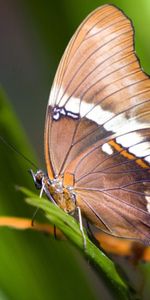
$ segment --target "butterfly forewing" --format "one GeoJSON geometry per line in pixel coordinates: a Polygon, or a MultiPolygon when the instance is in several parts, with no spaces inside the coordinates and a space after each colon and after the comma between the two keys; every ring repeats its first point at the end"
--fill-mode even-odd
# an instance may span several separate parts
{"type": "Polygon", "coordinates": [[[122,12],[112,5],[106,5],[99,8],[87,17],[73,36],[62,58],[53,84],[47,109],[45,135],[45,152],[48,174],[50,178],[63,176],[65,185],[73,185],[77,203],[88,220],[108,233],[118,236],[138,239],[144,242],[150,242],[150,78],[142,71],[134,50],[133,29],[130,21],[122,12]]]}

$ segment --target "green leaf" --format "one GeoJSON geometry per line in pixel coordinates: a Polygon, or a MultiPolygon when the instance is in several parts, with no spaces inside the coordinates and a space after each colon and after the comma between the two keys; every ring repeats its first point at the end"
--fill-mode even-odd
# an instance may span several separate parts
{"type": "Polygon", "coordinates": [[[35,194],[25,188],[19,188],[27,197],[26,202],[30,204],[43,210],[47,218],[52,225],[56,225],[65,235],[66,237],[82,251],[85,256],[95,264],[101,273],[102,276],[106,279],[111,292],[114,294],[116,299],[128,299],[129,294],[128,288],[119,275],[116,270],[114,263],[101,251],[92,243],[86,235],[86,249],[84,249],[83,244],[83,238],[80,230],[79,225],[75,219],[71,216],[67,214],[58,207],[54,205],[49,201],[43,198],[40,198],[35,194]]]}

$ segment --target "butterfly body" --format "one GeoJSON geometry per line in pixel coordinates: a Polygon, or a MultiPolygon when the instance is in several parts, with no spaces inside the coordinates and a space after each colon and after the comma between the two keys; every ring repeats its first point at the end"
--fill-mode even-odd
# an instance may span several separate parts
{"type": "Polygon", "coordinates": [[[58,206],[62,209],[67,213],[72,214],[75,212],[76,208],[76,201],[75,194],[73,190],[73,187],[69,186],[63,186],[63,182],[62,178],[56,178],[52,180],[50,180],[46,174],[42,171],[40,170],[35,173],[32,171],[31,170],[31,174],[34,180],[35,184],[38,189],[42,189],[43,187],[43,190],[47,196],[54,204],[58,206]]]}
{"type": "MultiPolygon", "coordinates": [[[[134,49],[134,31],[130,20],[118,9],[112,5],[104,5],[93,12],[84,20],[73,36],[60,62],[51,91],[47,109],[45,127],[45,157],[48,176],[44,175],[41,180],[41,185],[50,200],[68,213],[72,213],[79,207],[82,214],[92,223],[107,233],[119,237],[135,239],[150,245],[150,78],[141,68],[134,49]]],[[[38,178],[34,175],[35,182],[38,178]]]]}

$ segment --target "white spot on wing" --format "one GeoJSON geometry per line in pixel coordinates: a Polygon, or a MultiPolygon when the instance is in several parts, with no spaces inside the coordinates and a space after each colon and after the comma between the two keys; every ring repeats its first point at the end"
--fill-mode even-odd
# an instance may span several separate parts
{"type": "Polygon", "coordinates": [[[57,112],[53,117],[54,120],[58,120],[60,116],[59,112],[57,112]]]}
{"type": "Polygon", "coordinates": [[[116,138],[116,142],[124,147],[126,147],[127,148],[137,144],[143,141],[144,140],[144,136],[143,138],[139,133],[135,132],[132,132],[118,137],[116,138]]]}
{"type": "Polygon", "coordinates": [[[90,112],[93,107],[95,105],[92,103],[88,103],[82,100],[81,103],[80,109],[80,113],[81,117],[83,117],[89,113],[89,110],[90,112]]]}
{"type": "Polygon", "coordinates": [[[113,150],[111,146],[112,145],[107,144],[109,143],[104,143],[106,144],[103,144],[101,148],[102,148],[102,151],[110,155],[114,154],[113,153],[113,150]]]}
{"type": "Polygon", "coordinates": [[[134,118],[127,119],[124,113],[122,113],[106,123],[105,125],[104,123],[104,128],[108,131],[112,131],[119,134],[126,133],[137,130],[142,128],[149,128],[150,125],[149,122],[142,123],[138,121],[134,118]]]}
{"type": "Polygon", "coordinates": [[[73,113],[77,113],[78,115],[79,111],[80,99],[81,98],[71,97],[71,99],[68,99],[70,100],[66,103],[65,108],[66,110],[72,112],[73,113]]]}
{"type": "Polygon", "coordinates": [[[49,99],[48,101],[48,105],[52,106],[53,108],[56,105],[60,106],[58,107],[63,107],[67,101],[69,96],[66,94],[64,94],[64,90],[61,86],[61,88],[59,88],[55,85],[57,84],[53,85],[51,90],[50,93],[49,99]]]}
{"type": "Polygon", "coordinates": [[[150,182],[143,182],[143,184],[145,187],[145,192],[144,190],[145,197],[146,203],[147,201],[146,206],[148,211],[150,214],[150,187],[149,186],[150,182]]]}
{"type": "Polygon", "coordinates": [[[55,90],[54,86],[52,86],[49,97],[48,104],[50,106],[54,107],[54,102],[55,104],[54,97],[55,99],[54,93],[55,95],[55,90]]]}
{"type": "Polygon", "coordinates": [[[72,99],[69,99],[69,95],[65,93],[64,95],[64,91],[63,88],[60,88],[57,99],[56,100],[56,105],[58,105],[60,107],[66,106],[65,105],[67,102],[68,100],[68,102],[72,99]]]}
{"type": "Polygon", "coordinates": [[[150,164],[150,155],[148,155],[148,156],[143,159],[150,164]]]}
{"type": "Polygon", "coordinates": [[[133,154],[138,157],[142,157],[147,156],[150,154],[150,142],[144,142],[133,146],[129,148],[129,152],[133,154]]]}
{"type": "Polygon", "coordinates": [[[144,197],[146,198],[147,204],[147,209],[150,214],[150,197],[148,196],[144,197]]]}
{"type": "Polygon", "coordinates": [[[149,188],[146,192],[145,190],[145,194],[148,196],[145,196],[145,198],[147,202],[147,209],[150,214],[150,192],[149,188]]]}
{"type": "Polygon", "coordinates": [[[103,110],[100,105],[96,105],[92,103],[88,103],[82,100],[81,105],[80,111],[81,117],[85,117],[84,116],[90,120],[94,121],[95,122],[99,125],[101,125],[105,123],[108,120],[114,116],[114,113],[111,112],[106,110],[103,110]]]}

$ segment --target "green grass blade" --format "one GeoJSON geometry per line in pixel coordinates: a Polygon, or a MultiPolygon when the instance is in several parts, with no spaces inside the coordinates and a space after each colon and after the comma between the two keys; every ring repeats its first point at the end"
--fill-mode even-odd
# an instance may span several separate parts
{"type": "Polygon", "coordinates": [[[49,201],[39,197],[28,190],[24,188],[20,188],[21,190],[27,197],[26,201],[30,204],[43,210],[47,218],[51,224],[55,225],[64,233],[66,237],[82,251],[83,251],[86,257],[93,262],[100,271],[102,276],[106,279],[111,292],[115,295],[116,299],[128,299],[128,288],[119,275],[116,270],[114,263],[102,252],[92,243],[86,235],[86,241],[87,243],[85,251],[83,248],[83,240],[79,225],[75,219],[71,216],[62,211],[62,210],[54,205],[49,201]]]}

